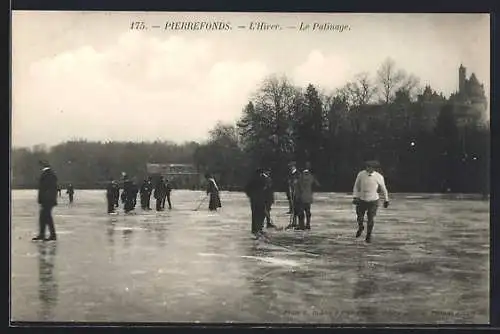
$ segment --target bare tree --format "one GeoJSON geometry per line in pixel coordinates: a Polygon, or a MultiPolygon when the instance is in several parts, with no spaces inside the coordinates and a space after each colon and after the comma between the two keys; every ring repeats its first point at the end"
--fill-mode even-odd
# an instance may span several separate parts
{"type": "Polygon", "coordinates": [[[387,58],[382,64],[377,73],[377,80],[379,87],[379,92],[381,100],[388,105],[394,97],[396,91],[400,88],[401,84],[405,79],[406,75],[404,71],[396,69],[395,61],[391,58],[387,58]]]}
{"type": "Polygon", "coordinates": [[[346,88],[352,100],[353,106],[357,107],[362,106],[368,104],[371,100],[376,91],[376,87],[371,81],[368,73],[363,72],[356,75],[353,82],[347,83],[346,88]]]}

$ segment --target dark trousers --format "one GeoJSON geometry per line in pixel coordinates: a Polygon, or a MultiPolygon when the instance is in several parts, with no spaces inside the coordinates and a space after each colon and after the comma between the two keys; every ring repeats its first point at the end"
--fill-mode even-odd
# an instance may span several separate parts
{"type": "Polygon", "coordinates": [[[47,225],[50,233],[50,237],[56,237],[56,233],[53,220],[52,213],[53,206],[41,206],[40,210],[39,219],[39,237],[45,238],[45,231],[47,225]]]}
{"type": "Polygon", "coordinates": [[[272,204],[267,202],[264,204],[265,212],[265,217],[266,223],[268,226],[272,224],[271,219],[271,208],[272,204]]]}
{"type": "Polygon", "coordinates": [[[304,203],[303,203],[299,200],[295,200],[293,203],[293,221],[292,223],[295,227],[296,223],[298,217],[298,227],[300,228],[304,228],[304,220],[305,216],[304,211],[304,203]]]}
{"type": "MultiPolygon", "coordinates": [[[[173,208],[172,207],[171,202],[170,193],[167,193],[166,198],[166,199],[168,203],[169,209],[173,208]]],[[[163,202],[163,207],[165,207],[165,199],[163,202]]]]}
{"type": "Polygon", "coordinates": [[[158,198],[157,200],[156,198],[156,211],[162,211],[162,204],[163,200],[162,198],[158,198]]]}
{"type": "Polygon", "coordinates": [[[124,211],[127,212],[132,211],[134,209],[135,205],[134,198],[126,198],[124,205],[124,211]]]}
{"type": "Polygon", "coordinates": [[[293,204],[292,197],[290,191],[291,190],[287,190],[286,192],[286,196],[288,201],[289,209],[290,212],[292,212],[293,208],[293,204]]]}
{"type": "Polygon", "coordinates": [[[251,229],[252,233],[256,233],[260,231],[262,231],[265,218],[266,218],[265,207],[264,203],[257,201],[251,201],[251,206],[252,222],[251,229]]]}
{"type": "Polygon", "coordinates": [[[303,203],[303,207],[306,220],[306,226],[310,226],[311,218],[312,214],[311,213],[311,203],[303,203]]]}
{"type": "Polygon", "coordinates": [[[142,209],[143,209],[147,208],[145,206],[145,196],[144,194],[140,194],[140,204],[142,209]]]}
{"type": "Polygon", "coordinates": [[[151,193],[147,193],[145,196],[145,205],[146,209],[150,209],[150,203],[151,193]]]}
{"type": "Polygon", "coordinates": [[[374,219],[377,213],[378,207],[378,201],[366,201],[360,200],[356,207],[357,221],[360,228],[364,227],[363,226],[364,218],[366,213],[367,219],[367,228],[368,228],[367,232],[368,236],[372,232],[374,224],[374,219]]]}
{"type": "Polygon", "coordinates": [[[146,193],[142,193],[141,195],[140,193],[140,199],[141,207],[142,209],[146,209],[148,207],[147,204],[148,204],[147,201],[147,197],[148,197],[146,193]]]}
{"type": "Polygon", "coordinates": [[[69,203],[73,203],[74,195],[73,194],[69,194],[69,203]]]}
{"type": "Polygon", "coordinates": [[[111,197],[107,197],[107,212],[110,213],[114,212],[115,210],[115,199],[111,197]]]}

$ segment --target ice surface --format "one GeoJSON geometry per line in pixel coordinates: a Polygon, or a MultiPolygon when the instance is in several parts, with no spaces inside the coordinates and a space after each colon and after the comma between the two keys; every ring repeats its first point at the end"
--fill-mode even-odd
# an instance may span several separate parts
{"type": "MultiPolygon", "coordinates": [[[[355,237],[354,209],[347,194],[317,194],[313,209],[312,231],[268,231],[268,241],[252,239],[250,232],[250,214],[248,202],[243,193],[221,193],[223,209],[216,213],[208,213],[205,203],[199,211],[194,211],[204,193],[192,191],[176,191],[172,193],[173,210],[162,212],[136,210],[134,215],[107,215],[104,191],[77,191],[72,206],[64,196],[53,212],[59,240],[55,242],[31,242],[37,231],[38,208],[35,191],[16,190],[12,192],[11,320],[18,321],[235,322],[288,323],[488,323],[489,316],[489,202],[463,196],[458,199],[447,196],[413,194],[392,196],[391,207],[379,210],[371,245],[355,237]]],[[[274,223],[282,227],[289,223],[285,197],[280,193],[272,212],[274,223]]]]}

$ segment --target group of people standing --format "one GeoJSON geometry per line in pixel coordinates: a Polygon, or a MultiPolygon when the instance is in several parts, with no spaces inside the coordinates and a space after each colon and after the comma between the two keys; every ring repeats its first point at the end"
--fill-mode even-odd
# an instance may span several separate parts
{"type": "MultiPolygon", "coordinates": [[[[364,230],[364,217],[367,216],[367,225],[366,242],[370,242],[379,203],[379,192],[383,193],[384,198],[383,205],[386,209],[389,205],[389,197],[384,178],[376,169],[381,165],[376,161],[367,161],[364,169],[358,173],[353,188],[353,203],[356,207],[358,229],[355,237],[360,237],[364,230]]],[[[106,190],[108,213],[113,213],[118,206],[121,198],[126,213],[132,211],[136,205],[137,195],[140,191],[141,209],[150,210],[150,199],[152,194],[156,201],[156,210],[161,211],[165,209],[165,202],[172,209],[170,196],[172,187],[169,181],[160,176],[154,185],[151,177],[145,179],[141,186],[137,187],[136,183],[124,174],[123,183],[123,189],[121,196],[119,183],[111,179],[106,190]]],[[[311,205],[313,201],[313,186],[321,186],[311,171],[311,165],[307,162],[300,171],[293,161],[289,166],[287,197],[289,202],[290,224],[286,227],[301,230],[311,229],[311,205]]],[[[272,221],[270,212],[274,201],[273,183],[270,168],[258,168],[245,186],[245,193],[250,198],[251,216],[251,232],[258,237],[263,234],[264,223],[267,228],[276,228],[272,221]]],[[[46,161],[39,161],[42,170],[39,182],[38,193],[38,203],[40,204],[39,233],[33,240],[53,240],[57,238],[51,211],[57,204],[57,197],[60,192],[57,181],[57,176],[46,161]],[[50,237],[45,239],[45,231],[48,226],[50,237]]],[[[219,188],[214,178],[206,173],[207,187],[206,192],[209,198],[209,211],[215,211],[222,206],[219,194],[219,188]]],[[[73,200],[74,188],[68,189],[71,201],[73,200]]]]}
{"type": "MultiPolygon", "coordinates": [[[[304,167],[300,172],[294,161],[289,164],[289,173],[287,181],[288,186],[286,192],[289,205],[290,223],[287,228],[293,228],[297,230],[311,229],[311,205],[313,201],[313,186],[321,186],[316,178],[312,173],[310,169],[310,162],[306,163],[304,167]]],[[[263,233],[264,222],[267,228],[277,228],[272,222],[270,213],[274,200],[273,182],[271,176],[271,172],[269,168],[258,168],[248,182],[245,188],[245,192],[250,200],[252,219],[251,232],[257,236],[263,233]]]]}
{"type": "Polygon", "coordinates": [[[168,208],[172,210],[171,196],[172,187],[170,182],[162,176],[159,176],[157,181],[154,184],[152,177],[147,177],[143,182],[139,188],[136,183],[125,174],[123,176],[123,189],[120,196],[120,186],[117,181],[111,179],[107,186],[106,193],[108,213],[114,213],[119,204],[120,198],[123,205],[125,214],[133,210],[134,210],[137,204],[137,195],[140,194],[140,205],[143,210],[151,210],[150,200],[152,194],[156,201],[156,211],[163,211],[165,208],[165,204],[168,203],[168,208]]]}
{"type": "MultiPolygon", "coordinates": [[[[364,220],[367,216],[367,231],[365,241],[370,242],[379,203],[379,192],[383,193],[384,199],[383,205],[386,209],[389,205],[389,197],[384,178],[377,170],[380,166],[379,161],[367,161],[364,169],[357,174],[353,189],[353,204],[355,205],[358,227],[356,238],[360,237],[364,230],[364,220]]],[[[311,165],[308,161],[300,171],[294,162],[289,163],[288,186],[286,193],[289,205],[290,222],[286,229],[305,230],[311,230],[311,205],[313,201],[313,187],[321,185],[311,171],[311,165]]],[[[270,214],[271,207],[274,202],[274,196],[270,168],[257,168],[245,187],[245,193],[249,197],[252,217],[251,231],[257,238],[263,234],[264,222],[267,228],[276,226],[272,224],[270,214]]]]}

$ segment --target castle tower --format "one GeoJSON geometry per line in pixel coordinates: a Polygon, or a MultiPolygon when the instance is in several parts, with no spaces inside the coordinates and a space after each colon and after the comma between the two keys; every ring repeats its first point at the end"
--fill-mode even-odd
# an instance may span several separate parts
{"type": "Polygon", "coordinates": [[[464,93],[465,93],[466,75],[466,68],[461,64],[459,68],[459,93],[463,94],[464,93]]]}

